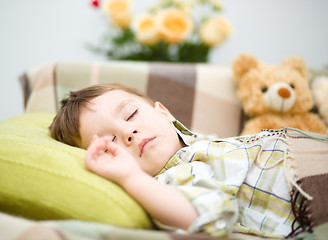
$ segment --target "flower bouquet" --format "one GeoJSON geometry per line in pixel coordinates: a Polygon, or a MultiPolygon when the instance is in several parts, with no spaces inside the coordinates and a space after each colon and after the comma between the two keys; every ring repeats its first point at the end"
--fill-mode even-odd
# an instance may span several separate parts
{"type": "Polygon", "coordinates": [[[96,53],[106,55],[109,59],[122,60],[156,61],[173,62],[208,62],[209,53],[213,49],[223,43],[232,32],[229,22],[218,15],[222,10],[220,3],[215,0],[161,0],[153,7],[148,12],[136,17],[132,16],[132,2],[128,0],[92,0],[93,6],[100,8],[110,24],[109,30],[100,40],[97,46],[89,44],[87,48],[96,53]]]}

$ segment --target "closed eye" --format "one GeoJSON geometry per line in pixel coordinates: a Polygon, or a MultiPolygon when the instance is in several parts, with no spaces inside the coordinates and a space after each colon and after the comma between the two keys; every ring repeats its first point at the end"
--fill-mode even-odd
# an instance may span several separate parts
{"type": "Polygon", "coordinates": [[[126,121],[128,121],[134,118],[137,113],[138,113],[138,109],[136,109],[127,119],[126,121]]]}

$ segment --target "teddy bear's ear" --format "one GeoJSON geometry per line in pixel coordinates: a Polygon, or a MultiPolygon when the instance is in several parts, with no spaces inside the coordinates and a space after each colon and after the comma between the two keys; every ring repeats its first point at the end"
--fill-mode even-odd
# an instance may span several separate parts
{"type": "Polygon", "coordinates": [[[257,59],[253,56],[249,54],[245,53],[241,54],[240,54],[237,59],[235,59],[232,65],[233,70],[235,78],[238,82],[242,77],[243,75],[247,73],[250,69],[256,68],[258,66],[258,62],[257,59]]]}
{"type": "Polygon", "coordinates": [[[308,70],[305,64],[305,62],[303,58],[301,57],[291,57],[284,59],[284,60],[282,64],[284,66],[288,66],[294,69],[300,73],[302,77],[303,77],[307,80],[310,80],[308,70]]]}

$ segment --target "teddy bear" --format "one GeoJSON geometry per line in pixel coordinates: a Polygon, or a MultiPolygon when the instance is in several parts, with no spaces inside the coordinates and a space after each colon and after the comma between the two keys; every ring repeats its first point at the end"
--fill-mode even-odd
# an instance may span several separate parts
{"type": "Polygon", "coordinates": [[[303,58],[299,57],[291,57],[284,59],[281,65],[275,65],[262,62],[250,54],[244,53],[238,56],[232,64],[232,68],[237,85],[237,95],[241,102],[243,110],[247,118],[240,135],[245,135],[258,133],[263,129],[280,129],[286,126],[297,128],[301,130],[319,133],[327,133],[324,122],[320,118],[318,114],[309,112],[313,107],[313,99],[309,83],[310,79],[308,71],[303,58]]]}
{"type": "Polygon", "coordinates": [[[317,76],[312,80],[311,87],[313,95],[314,100],[314,104],[316,107],[318,111],[319,116],[322,118],[326,125],[327,127],[328,125],[328,76],[320,75],[322,76],[317,76]]]}

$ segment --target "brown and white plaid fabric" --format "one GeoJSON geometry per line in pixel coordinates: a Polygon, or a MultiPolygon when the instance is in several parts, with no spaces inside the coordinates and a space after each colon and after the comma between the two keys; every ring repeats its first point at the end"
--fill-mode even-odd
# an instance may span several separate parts
{"type": "MultiPolygon", "coordinates": [[[[312,231],[313,228],[328,223],[328,141],[328,136],[312,133],[302,132],[297,130],[289,132],[287,136],[290,148],[290,152],[293,157],[294,161],[295,176],[298,184],[304,192],[308,194],[313,199],[307,199],[295,188],[293,188],[292,195],[293,207],[294,214],[300,225],[299,227],[294,229],[295,235],[299,232],[304,231],[312,231]],[[312,141],[312,139],[316,139],[316,141],[312,141]]],[[[326,233],[328,233],[328,229],[326,229],[326,233]]]]}
{"type": "Polygon", "coordinates": [[[205,134],[215,134],[219,137],[228,137],[238,135],[240,130],[241,114],[241,107],[235,93],[235,85],[232,72],[230,67],[224,66],[204,64],[184,64],[117,61],[109,61],[98,63],[60,63],[44,65],[27,71],[21,78],[25,102],[25,111],[30,112],[50,112],[55,113],[60,107],[59,103],[70,91],[80,89],[93,84],[119,82],[137,88],[150,96],[153,100],[162,102],[172,113],[177,119],[193,130],[205,134]]]}

